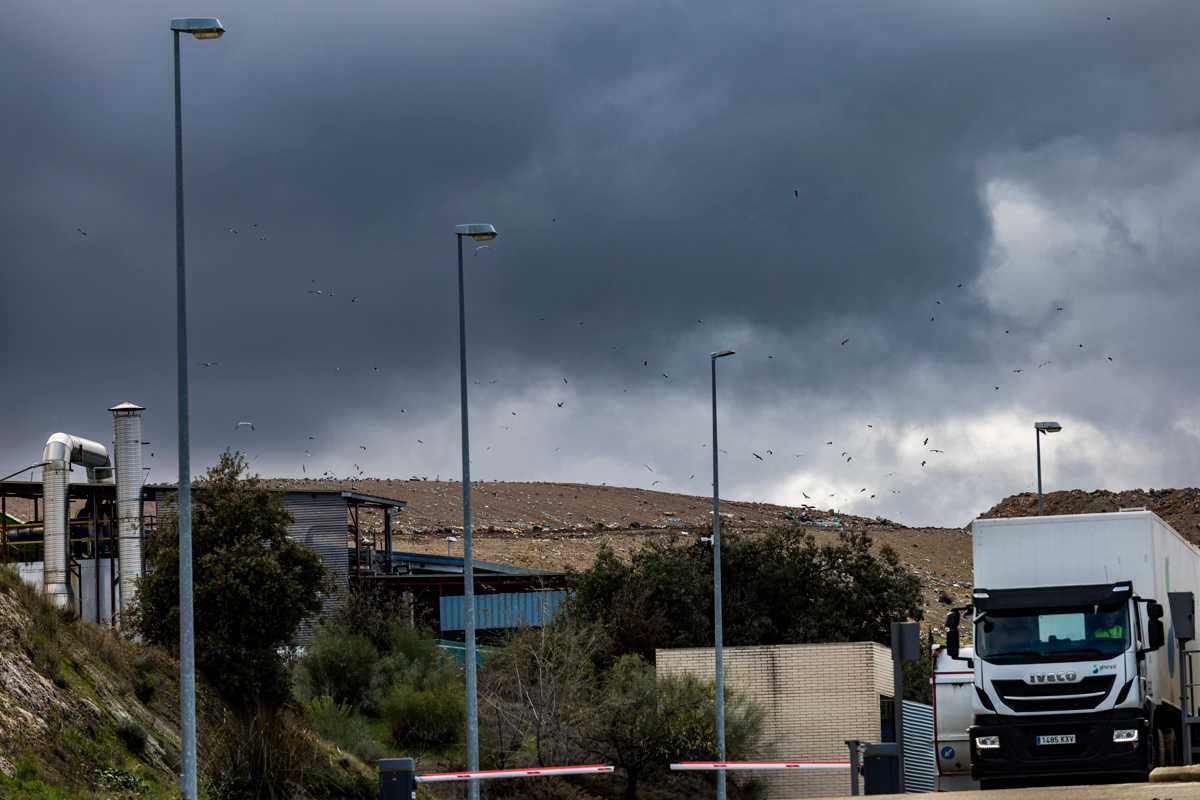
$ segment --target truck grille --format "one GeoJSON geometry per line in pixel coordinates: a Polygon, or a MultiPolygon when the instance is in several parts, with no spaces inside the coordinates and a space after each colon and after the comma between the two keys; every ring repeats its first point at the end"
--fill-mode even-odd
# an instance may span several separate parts
{"type": "Polygon", "coordinates": [[[1101,703],[1111,690],[1115,682],[1115,675],[1087,677],[1077,683],[1028,684],[1019,680],[996,680],[991,683],[1003,703],[1016,712],[1051,712],[1093,709],[1101,703]]]}

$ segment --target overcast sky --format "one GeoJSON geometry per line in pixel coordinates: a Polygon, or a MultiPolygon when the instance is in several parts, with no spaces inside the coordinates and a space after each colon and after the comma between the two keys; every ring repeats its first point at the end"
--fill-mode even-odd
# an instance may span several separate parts
{"type": "Polygon", "coordinates": [[[17,4],[0,33],[0,240],[3,244],[0,328],[6,389],[0,396],[0,471],[38,460],[46,437],[57,429],[109,442],[109,405],[128,399],[145,405],[152,480],[175,478],[173,126],[170,15],[217,14],[229,31],[221,41],[182,41],[191,340],[193,464],[198,473],[228,446],[243,448],[264,476],[460,476],[454,224],[491,221],[501,234],[488,248],[465,247],[474,477],[490,480],[567,480],[707,493],[711,478],[708,352],[729,347],[739,352],[720,363],[722,486],[725,497],[837,508],[915,523],[961,525],[1006,495],[1035,488],[1033,420],[1058,419],[1065,427],[1042,448],[1047,489],[1195,486],[1200,460],[1198,276],[1200,253],[1200,7],[1191,2],[974,2],[586,3],[213,3],[17,4]]]}

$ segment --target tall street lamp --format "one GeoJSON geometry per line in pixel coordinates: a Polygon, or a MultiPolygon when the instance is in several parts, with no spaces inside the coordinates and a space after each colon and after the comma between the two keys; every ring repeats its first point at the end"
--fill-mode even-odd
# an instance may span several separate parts
{"type": "Polygon", "coordinates": [[[196,800],[197,791],[195,678],[191,517],[187,318],[185,254],[180,59],[180,34],[189,34],[198,39],[217,39],[226,31],[217,18],[174,18],[170,22],[174,43],[175,180],[176,184],[177,376],[178,411],[178,497],[180,624],[180,678],[182,793],[185,800],[196,800]]]}
{"type": "MultiPolygon", "coordinates": [[[[718,359],[736,354],[731,349],[710,353],[712,402],[713,510],[712,542],[713,550],[714,620],[715,694],[715,723],[719,760],[726,761],[723,645],[723,626],[721,572],[719,478],[719,457],[716,384],[718,359]]],[[[726,800],[726,776],[724,770],[717,770],[717,800],[726,800]]]]}
{"type": "Polygon", "coordinates": [[[1037,457],[1038,511],[1039,516],[1043,515],[1044,511],[1044,500],[1042,482],[1041,457],[1040,450],[1040,440],[1043,435],[1058,432],[1062,430],[1062,426],[1057,422],[1053,421],[1044,421],[1040,422],[1035,422],[1035,428],[1037,444],[1037,457]]]}
{"type": "MultiPolygon", "coordinates": [[[[461,424],[464,557],[464,609],[466,692],[467,698],[466,718],[468,771],[477,771],[479,767],[475,626],[472,526],[470,499],[470,477],[465,312],[463,265],[463,237],[469,237],[477,241],[485,241],[497,238],[496,228],[490,224],[462,224],[455,227],[458,259],[458,290],[460,353],[461,424]]],[[[468,783],[469,800],[479,800],[479,783],[472,778],[468,783]]]]}

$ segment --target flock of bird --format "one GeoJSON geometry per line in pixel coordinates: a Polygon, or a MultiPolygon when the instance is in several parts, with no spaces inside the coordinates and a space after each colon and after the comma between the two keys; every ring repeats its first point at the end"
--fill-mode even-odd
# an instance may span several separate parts
{"type": "MultiPolygon", "coordinates": [[[[339,294],[335,289],[320,285],[313,279],[305,292],[314,300],[326,301],[340,299],[356,305],[360,298],[356,295],[339,294]]],[[[871,488],[865,485],[856,492],[842,495],[843,499],[874,499],[885,489],[892,495],[901,494],[900,490],[894,487],[871,488]]],[[[931,438],[926,436],[921,443],[921,452],[917,469],[925,470],[931,456],[944,455],[945,449],[928,447],[931,438]]],[[[766,463],[776,456],[773,448],[746,451],[754,463],[766,463]]],[[[251,434],[257,430],[255,423],[247,420],[239,420],[232,425],[235,434],[251,434]]],[[[933,312],[929,317],[929,323],[937,323],[937,307],[946,307],[946,296],[933,298],[933,312]]],[[[210,370],[218,367],[223,363],[215,358],[196,362],[199,369],[210,370]]],[[[307,476],[312,450],[305,447],[300,465],[302,474],[307,476]]],[[[840,450],[839,459],[845,466],[854,462],[854,454],[848,449],[840,450]]],[[[252,223],[248,229],[261,241],[267,240],[258,223],[252,223]]],[[[347,479],[364,478],[366,473],[361,465],[353,463],[354,472],[347,479]]],[[[557,410],[567,407],[567,399],[549,398],[557,410]]],[[[652,372],[665,381],[671,381],[671,373],[655,368],[652,372]]],[[[852,344],[852,336],[845,336],[836,344],[840,348],[846,348],[852,344]]],[[[651,358],[639,358],[642,370],[651,371],[651,358]]],[[[325,469],[317,477],[333,479],[338,477],[333,470],[325,469]]],[[[230,236],[242,236],[240,229],[232,225],[226,229],[230,236]]],[[[492,249],[490,244],[475,247],[475,256],[492,249]]],[[[1053,360],[1043,360],[1034,367],[1039,370],[1053,365],[1053,360]]],[[[1009,374],[1020,375],[1028,371],[1026,367],[1014,367],[1009,374]]],[[[1065,304],[1057,303],[1053,305],[1054,312],[1065,312],[1065,304]]],[[[897,472],[890,472],[879,478],[879,482],[896,476],[897,472]]],[[[823,447],[835,447],[834,439],[823,440],[823,447]]],[[[664,481],[656,476],[649,484],[653,488],[664,481]]],[[[88,232],[82,228],[75,228],[80,237],[88,237],[88,232]]],[[[806,457],[804,452],[793,452],[793,459],[801,459],[806,457]]],[[[486,385],[495,385],[500,382],[497,377],[486,380],[486,385]]],[[[874,424],[865,424],[866,432],[876,432],[874,424]]],[[[378,374],[382,371],[378,365],[370,368],[371,374],[378,374]]],[[[484,453],[492,453],[496,445],[487,444],[484,453]]],[[[656,470],[646,462],[643,467],[653,475],[656,470]]],[[[307,443],[316,440],[317,435],[309,433],[306,438],[307,443]]],[[[499,425],[500,431],[511,431],[511,425],[499,425]]],[[[804,500],[814,500],[813,496],[802,490],[804,500]]],[[[366,444],[359,443],[357,448],[365,453],[368,449],[366,444]]],[[[992,383],[992,391],[1000,391],[1003,385],[992,383]]],[[[960,281],[953,287],[957,292],[965,287],[960,281]]],[[[562,385],[570,385],[569,378],[562,375],[562,385]]],[[[414,438],[415,445],[424,445],[424,439],[414,438]]],[[[477,379],[472,382],[476,386],[485,385],[482,380],[477,379]]],[[[1108,363],[1115,360],[1110,354],[1103,357],[1108,363]]],[[[775,353],[767,353],[766,359],[775,360],[775,353]]],[[[828,493],[828,498],[839,498],[839,493],[828,493]]],[[[577,320],[577,327],[584,327],[585,320],[577,320]]],[[[1086,349],[1084,343],[1078,343],[1076,350],[1086,349]]],[[[697,475],[692,472],[687,480],[694,481],[697,475]]],[[[511,409],[510,417],[518,417],[518,412],[511,409]]],[[[703,319],[696,319],[696,325],[703,325],[703,319]]],[[[1011,329],[1004,329],[1004,335],[1011,335],[1011,329]]],[[[799,199],[800,194],[798,188],[793,194],[799,199]]],[[[407,413],[407,408],[400,408],[399,413],[407,413]]],[[[627,393],[631,387],[625,386],[622,391],[627,393]]],[[[546,322],[546,317],[540,317],[538,322],[546,322]]],[[[728,450],[720,449],[721,454],[728,454],[728,450]]],[[[555,447],[554,452],[559,452],[561,448],[555,447]]],[[[336,371],[341,372],[341,367],[335,367],[336,371]]]]}

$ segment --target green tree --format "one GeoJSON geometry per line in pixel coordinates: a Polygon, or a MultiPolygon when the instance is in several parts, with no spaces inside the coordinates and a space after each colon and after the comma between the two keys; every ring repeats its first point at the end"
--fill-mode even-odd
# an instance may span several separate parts
{"type": "MultiPolygon", "coordinates": [[[[867,533],[840,532],[838,540],[820,545],[810,533],[794,529],[775,529],[762,534],[728,536],[723,543],[724,631],[727,646],[864,640],[888,643],[890,621],[921,618],[920,581],[905,569],[894,550],[886,545],[876,549],[867,533]]],[[[614,656],[632,652],[652,660],[655,647],[707,646],[712,639],[712,548],[703,542],[681,545],[659,541],[642,546],[626,565],[608,550],[601,551],[592,568],[580,574],[575,595],[568,605],[570,615],[606,627],[614,656]]]]}
{"type": "MultiPolygon", "coordinates": [[[[714,718],[714,686],[687,674],[658,676],[653,666],[635,654],[618,657],[603,678],[593,701],[579,709],[578,734],[585,751],[621,769],[625,776],[625,799],[634,800],[638,795],[639,782],[653,774],[660,774],[659,783],[667,780],[667,770],[672,760],[698,760],[714,758],[717,754],[714,718]]],[[[738,695],[727,691],[726,728],[728,758],[744,758],[761,734],[762,712],[738,695]]]]}
{"type": "MultiPolygon", "coordinates": [[[[247,464],[242,454],[226,451],[193,490],[193,555],[196,664],[205,677],[235,708],[248,711],[256,706],[278,706],[290,697],[290,681],[280,650],[290,644],[301,621],[321,608],[321,593],[326,581],[319,556],[286,536],[290,518],[275,495],[266,490],[256,477],[243,477],[247,464]]],[[[179,634],[179,544],[177,515],[169,513],[144,544],[145,573],[139,582],[138,602],[130,615],[133,629],[150,642],[177,653],[179,634]]]]}

